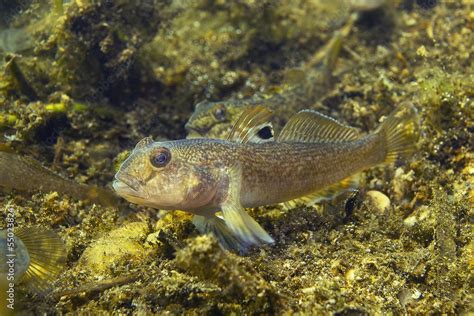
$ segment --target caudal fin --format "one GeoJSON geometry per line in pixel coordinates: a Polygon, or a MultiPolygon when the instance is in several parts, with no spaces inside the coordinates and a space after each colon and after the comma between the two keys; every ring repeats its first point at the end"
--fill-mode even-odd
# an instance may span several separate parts
{"type": "Polygon", "coordinates": [[[394,162],[398,157],[407,155],[415,151],[417,142],[420,136],[420,131],[419,120],[416,108],[410,103],[405,103],[389,115],[376,131],[379,134],[385,139],[386,156],[384,162],[389,163],[394,162]]]}

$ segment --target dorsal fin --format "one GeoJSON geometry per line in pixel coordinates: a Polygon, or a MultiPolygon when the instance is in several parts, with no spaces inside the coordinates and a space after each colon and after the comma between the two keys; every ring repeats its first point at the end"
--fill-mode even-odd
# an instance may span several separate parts
{"type": "Polygon", "coordinates": [[[273,128],[271,122],[269,121],[271,116],[271,111],[260,105],[246,108],[234,125],[227,138],[230,141],[241,143],[246,143],[250,142],[255,143],[261,143],[271,141],[273,141],[273,128]],[[262,138],[262,134],[266,136],[262,138]]]}
{"type": "Polygon", "coordinates": [[[278,141],[318,143],[333,143],[349,141],[359,138],[359,133],[357,129],[344,125],[333,119],[315,111],[311,110],[302,110],[290,118],[290,119],[284,127],[278,137],[278,141]]]}

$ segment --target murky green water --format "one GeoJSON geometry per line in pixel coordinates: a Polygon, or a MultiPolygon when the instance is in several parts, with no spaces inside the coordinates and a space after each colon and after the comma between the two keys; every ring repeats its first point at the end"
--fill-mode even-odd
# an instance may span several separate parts
{"type": "Polygon", "coordinates": [[[61,314],[70,312],[102,314],[339,314],[432,313],[467,314],[472,311],[473,212],[474,76],[474,5],[471,1],[377,0],[232,1],[84,0],[68,1],[0,0],[0,199],[2,239],[0,314],[61,314]],[[375,129],[391,111],[410,101],[419,113],[422,135],[415,154],[386,166],[369,169],[362,173],[358,191],[310,207],[298,206],[288,209],[275,205],[246,210],[276,241],[241,255],[223,250],[214,237],[197,232],[189,213],[160,211],[125,201],[113,193],[112,182],[119,167],[140,140],[150,136],[155,140],[172,140],[190,137],[225,138],[244,109],[260,105],[273,112],[273,124],[258,135],[268,141],[297,111],[310,108],[366,133],[375,129]],[[7,237],[16,231],[16,239],[7,237]]]}

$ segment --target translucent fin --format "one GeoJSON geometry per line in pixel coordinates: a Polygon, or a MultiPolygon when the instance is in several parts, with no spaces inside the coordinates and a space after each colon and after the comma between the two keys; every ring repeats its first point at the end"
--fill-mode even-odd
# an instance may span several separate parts
{"type": "Polygon", "coordinates": [[[107,206],[117,205],[119,199],[110,190],[98,188],[91,186],[74,182],[59,175],[42,165],[39,161],[27,156],[22,156],[8,151],[0,145],[0,186],[25,191],[35,191],[40,190],[45,192],[54,191],[61,193],[67,194],[76,198],[102,203],[107,206]]]}
{"type": "Polygon", "coordinates": [[[375,132],[384,138],[385,148],[387,152],[384,163],[389,163],[394,162],[398,156],[408,155],[416,150],[416,144],[420,136],[420,129],[418,115],[415,107],[409,103],[405,103],[389,115],[385,121],[384,120],[375,132]]]}
{"type": "Polygon", "coordinates": [[[247,108],[240,116],[238,120],[237,120],[227,138],[228,140],[239,143],[249,143],[247,142],[258,143],[272,141],[274,137],[268,138],[263,138],[259,136],[259,132],[265,129],[270,129],[272,136],[273,134],[273,128],[270,120],[272,112],[260,105],[256,106],[247,108]]]}
{"type": "Polygon", "coordinates": [[[302,110],[290,118],[278,137],[278,141],[318,143],[333,143],[349,141],[357,139],[359,137],[359,133],[357,129],[342,124],[331,118],[312,110],[302,110]]]}
{"type": "Polygon", "coordinates": [[[229,228],[237,237],[240,240],[245,244],[245,248],[259,245],[263,243],[273,243],[274,241],[264,229],[246,212],[244,208],[239,205],[231,204],[227,204],[222,206],[222,210],[224,217],[225,222],[229,228]]]}
{"type": "Polygon", "coordinates": [[[225,199],[220,206],[225,222],[229,228],[237,237],[240,240],[248,247],[258,245],[264,243],[273,243],[274,241],[268,234],[245,210],[241,205],[240,201],[241,179],[241,170],[239,166],[235,166],[226,170],[228,179],[228,186],[225,199]]]}
{"type": "Polygon", "coordinates": [[[30,259],[30,264],[22,280],[26,282],[31,289],[37,293],[44,294],[51,289],[51,285],[59,274],[64,271],[66,260],[66,251],[65,246],[61,238],[53,231],[41,228],[17,228],[14,234],[23,242],[27,249],[30,259]]]}
{"type": "Polygon", "coordinates": [[[327,75],[331,75],[331,74],[334,69],[342,47],[345,39],[348,37],[358,16],[357,14],[351,14],[347,22],[342,28],[335,32],[330,41],[313,56],[305,65],[306,70],[309,70],[314,67],[318,65],[322,67],[326,71],[327,75]]]}
{"type": "Polygon", "coordinates": [[[284,209],[287,210],[293,209],[299,206],[305,205],[306,206],[311,206],[315,204],[324,200],[330,200],[336,196],[348,191],[355,191],[359,185],[360,179],[360,174],[357,174],[350,177],[346,178],[339,182],[335,184],[329,186],[323,189],[305,196],[292,200],[282,203],[284,209]]]}
{"type": "Polygon", "coordinates": [[[116,207],[118,204],[118,199],[116,194],[109,190],[104,188],[98,187],[91,185],[90,185],[85,188],[88,188],[87,193],[85,199],[89,201],[95,202],[107,207],[116,207]]]}
{"type": "Polygon", "coordinates": [[[193,217],[193,223],[201,234],[212,234],[219,242],[222,247],[228,250],[239,252],[245,252],[247,249],[247,245],[234,234],[228,227],[223,219],[216,216],[209,218],[203,216],[195,215],[193,217]]]}

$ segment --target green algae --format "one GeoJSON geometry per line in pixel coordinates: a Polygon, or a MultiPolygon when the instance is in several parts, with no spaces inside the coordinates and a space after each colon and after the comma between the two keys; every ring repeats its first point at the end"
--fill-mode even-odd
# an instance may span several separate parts
{"type": "MultiPolygon", "coordinates": [[[[313,107],[363,130],[372,130],[380,116],[385,115],[404,100],[414,102],[420,113],[425,137],[414,160],[364,174],[359,194],[313,208],[300,208],[287,212],[272,206],[249,211],[276,240],[275,246],[258,249],[243,258],[223,251],[212,237],[198,235],[186,213],[164,213],[123,203],[118,207],[107,207],[57,192],[27,193],[0,188],[0,208],[14,208],[18,226],[48,226],[57,231],[67,244],[68,268],[54,284],[54,291],[45,301],[19,286],[17,308],[25,313],[159,313],[234,314],[407,313],[472,313],[472,284],[473,122],[473,70],[472,5],[467,2],[442,3],[425,10],[412,1],[395,1],[379,11],[364,13],[345,42],[335,72],[335,84],[313,107]],[[391,201],[388,207],[380,208],[369,191],[381,192],[391,201]]],[[[330,1],[264,2],[184,1],[161,2],[147,1],[72,1],[61,8],[59,2],[15,1],[7,3],[16,12],[6,26],[1,9],[1,26],[19,28],[43,25],[30,34],[35,46],[14,58],[24,79],[14,75],[5,61],[0,72],[0,129],[4,139],[16,152],[33,157],[76,182],[108,186],[115,172],[114,167],[141,138],[151,135],[158,139],[176,139],[184,136],[184,125],[197,101],[250,96],[280,81],[294,65],[304,63],[346,20],[351,9],[345,5],[334,20],[330,1]],[[25,83],[37,93],[34,101],[28,89],[20,86],[25,83]]]]}

